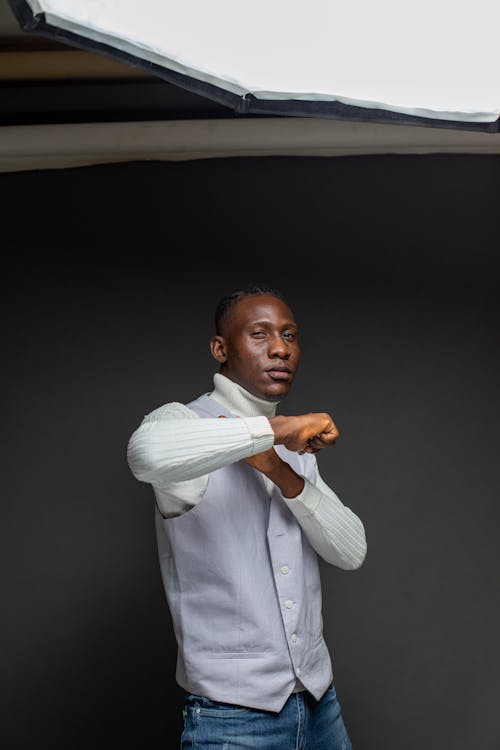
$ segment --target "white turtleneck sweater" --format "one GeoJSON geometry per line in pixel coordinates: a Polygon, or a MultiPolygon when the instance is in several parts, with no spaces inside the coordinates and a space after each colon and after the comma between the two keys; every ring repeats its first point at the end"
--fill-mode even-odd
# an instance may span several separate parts
{"type": "MultiPolygon", "coordinates": [[[[164,518],[175,517],[189,510],[201,501],[207,485],[210,472],[237,461],[271,448],[274,443],[274,434],[269,421],[276,413],[276,404],[256,397],[223,375],[216,372],[214,376],[214,390],[208,395],[230,411],[235,417],[225,419],[201,418],[182,403],[174,402],[168,403],[147,415],[129,440],[127,458],[131,471],[136,478],[153,486],[159,511],[164,518]]],[[[366,539],[362,522],[337,496],[321,478],[318,471],[315,484],[304,478],[305,485],[301,493],[294,498],[281,497],[296,518],[313,548],[325,561],[346,570],[359,568],[366,556],[366,539]]],[[[269,489],[275,485],[263,475],[264,482],[269,489]]]]}

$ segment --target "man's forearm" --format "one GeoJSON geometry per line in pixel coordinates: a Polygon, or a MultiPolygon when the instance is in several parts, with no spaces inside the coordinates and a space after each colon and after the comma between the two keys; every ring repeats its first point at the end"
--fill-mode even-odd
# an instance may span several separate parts
{"type": "MultiPolygon", "coordinates": [[[[333,442],[336,438],[336,429],[327,414],[312,414],[288,417],[280,416],[268,419],[262,416],[244,418],[200,419],[184,407],[179,412],[179,405],[171,404],[148,415],[129,440],[127,455],[129,466],[135,477],[141,481],[163,485],[173,482],[186,481],[212,472],[227,465],[269,449],[274,444],[282,444],[293,451],[308,450],[308,439],[324,430],[325,439],[333,442]]],[[[294,495],[298,480],[281,467],[278,478],[284,483],[285,495],[290,497],[294,495]]]]}
{"type": "Polygon", "coordinates": [[[278,455],[275,450],[272,449],[246,460],[246,462],[258,469],[278,487],[286,503],[296,518],[315,551],[327,562],[343,569],[350,570],[358,568],[363,563],[366,553],[366,539],[363,525],[359,518],[349,509],[340,500],[321,478],[318,471],[314,485],[295,472],[293,468],[278,455]]]}
{"type": "Polygon", "coordinates": [[[174,482],[185,481],[204,475],[270,447],[274,441],[274,435],[266,417],[253,417],[244,419],[236,418],[220,420],[216,419],[181,418],[145,421],[132,435],[128,443],[127,458],[130,468],[136,479],[153,484],[164,485],[174,482]]]}
{"type": "Polygon", "coordinates": [[[304,478],[296,473],[289,464],[279,458],[274,467],[266,471],[262,472],[278,487],[285,498],[293,498],[300,494],[304,488],[304,478]]]}
{"type": "Polygon", "coordinates": [[[365,558],[367,550],[366,536],[363,524],[360,519],[351,509],[344,505],[331,488],[318,475],[314,484],[306,481],[303,491],[297,496],[286,500],[288,506],[296,518],[316,552],[327,562],[345,570],[355,570],[361,566],[365,558]]]}

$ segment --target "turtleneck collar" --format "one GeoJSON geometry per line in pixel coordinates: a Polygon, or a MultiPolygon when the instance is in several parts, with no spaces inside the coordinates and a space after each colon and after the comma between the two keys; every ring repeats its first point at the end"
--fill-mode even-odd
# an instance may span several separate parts
{"type": "Polygon", "coordinates": [[[227,377],[219,373],[215,373],[213,378],[214,386],[214,390],[209,394],[211,398],[217,401],[228,409],[234,415],[240,417],[265,416],[268,418],[275,416],[277,404],[277,402],[270,402],[255,396],[227,377]]]}

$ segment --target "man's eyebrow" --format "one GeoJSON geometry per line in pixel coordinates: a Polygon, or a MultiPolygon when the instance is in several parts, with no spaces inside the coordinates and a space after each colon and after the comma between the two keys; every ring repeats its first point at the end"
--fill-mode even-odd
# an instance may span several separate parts
{"type": "MultiPolygon", "coordinates": [[[[248,324],[250,325],[261,326],[267,326],[272,325],[272,322],[268,320],[263,320],[259,321],[252,321],[248,324]]],[[[281,326],[282,329],[293,328],[298,329],[298,325],[295,323],[290,321],[281,326]]]]}

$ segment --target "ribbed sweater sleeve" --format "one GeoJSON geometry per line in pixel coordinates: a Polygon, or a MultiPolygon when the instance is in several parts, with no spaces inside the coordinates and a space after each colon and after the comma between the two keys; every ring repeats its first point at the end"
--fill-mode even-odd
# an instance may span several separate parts
{"type": "Polygon", "coordinates": [[[365,558],[367,550],[366,536],[363,524],[359,517],[343,504],[332,489],[323,481],[318,472],[314,484],[304,477],[305,484],[301,493],[294,498],[283,498],[301,526],[313,548],[325,561],[345,570],[354,570],[361,566],[365,558]]]}
{"type": "Polygon", "coordinates": [[[140,481],[151,483],[162,495],[171,494],[177,485],[181,495],[173,513],[169,508],[159,508],[164,516],[176,515],[192,507],[198,500],[206,485],[206,476],[217,469],[270,448],[274,442],[274,434],[268,419],[262,416],[242,418],[201,418],[181,403],[173,402],[163,406],[147,415],[130,437],[127,448],[127,461],[132,474],[140,481]],[[182,483],[202,478],[205,479],[185,487],[186,492],[182,492],[182,483]]]}

